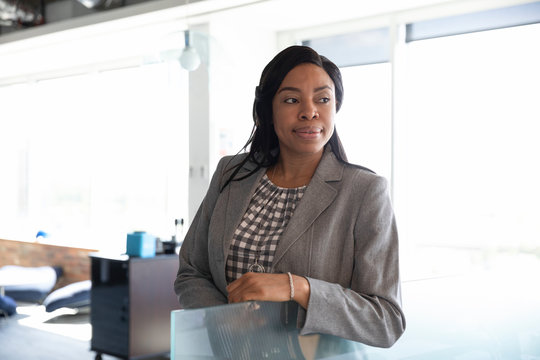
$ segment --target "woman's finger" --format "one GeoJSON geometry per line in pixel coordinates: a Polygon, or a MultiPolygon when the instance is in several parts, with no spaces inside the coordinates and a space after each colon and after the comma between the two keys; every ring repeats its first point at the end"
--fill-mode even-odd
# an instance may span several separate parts
{"type": "Polygon", "coordinates": [[[272,274],[246,273],[227,287],[229,294],[229,302],[239,302],[252,300],[267,301],[285,301],[289,300],[290,292],[288,276],[285,274],[272,274]]]}

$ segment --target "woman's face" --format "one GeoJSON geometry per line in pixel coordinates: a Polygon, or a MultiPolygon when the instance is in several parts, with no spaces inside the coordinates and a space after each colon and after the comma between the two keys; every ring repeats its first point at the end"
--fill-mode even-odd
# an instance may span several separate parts
{"type": "Polygon", "coordinates": [[[292,156],[321,155],[324,145],[328,142],[334,131],[334,119],[336,112],[335,87],[332,80],[323,68],[310,63],[306,63],[297,66],[290,71],[285,77],[275,95],[272,102],[273,112],[273,125],[279,141],[281,156],[292,156]]]}

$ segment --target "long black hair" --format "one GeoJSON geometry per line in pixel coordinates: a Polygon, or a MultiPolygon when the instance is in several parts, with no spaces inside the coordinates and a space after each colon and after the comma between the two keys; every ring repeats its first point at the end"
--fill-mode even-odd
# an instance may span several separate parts
{"type": "MultiPolygon", "coordinates": [[[[254,125],[250,136],[242,150],[249,148],[248,156],[240,163],[228,170],[234,170],[223,186],[222,190],[233,180],[241,180],[250,176],[263,167],[270,167],[277,163],[279,156],[279,142],[273,126],[273,118],[272,101],[284,78],[292,69],[301,64],[312,63],[324,69],[334,83],[336,100],[336,113],[341,108],[344,90],[340,70],[334,63],[311,48],[306,46],[295,45],[287,48],[278,53],[266,66],[262,72],[259,84],[256,88],[253,109],[253,117],[254,125]],[[242,166],[249,161],[256,164],[256,168],[240,178],[235,178],[242,166]]],[[[328,142],[337,159],[341,162],[348,164],[346,155],[335,128],[328,142]]]]}

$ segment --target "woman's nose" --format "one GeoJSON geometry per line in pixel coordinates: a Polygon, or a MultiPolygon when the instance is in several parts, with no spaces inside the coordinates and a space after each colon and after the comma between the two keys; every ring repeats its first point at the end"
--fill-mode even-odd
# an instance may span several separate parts
{"type": "Polygon", "coordinates": [[[300,114],[300,118],[303,120],[310,120],[315,119],[319,117],[319,114],[315,106],[311,105],[305,105],[302,109],[302,110],[300,114]]]}

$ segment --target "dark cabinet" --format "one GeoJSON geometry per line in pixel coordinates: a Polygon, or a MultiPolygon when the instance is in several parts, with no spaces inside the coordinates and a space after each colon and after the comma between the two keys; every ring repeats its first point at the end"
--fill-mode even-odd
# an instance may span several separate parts
{"type": "Polygon", "coordinates": [[[179,308],[179,304],[173,289],[173,284],[178,267],[178,255],[160,255],[149,258],[141,258],[124,256],[114,257],[109,257],[98,254],[91,254],[91,277],[92,281],[91,302],[91,312],[90,316],[92,328],[91,350],[96,352],[96,359],[101,358],[101,354],[107,354],[126,359],[144,358],[168,353],[170,349],[170,312],[179,308]]]}

